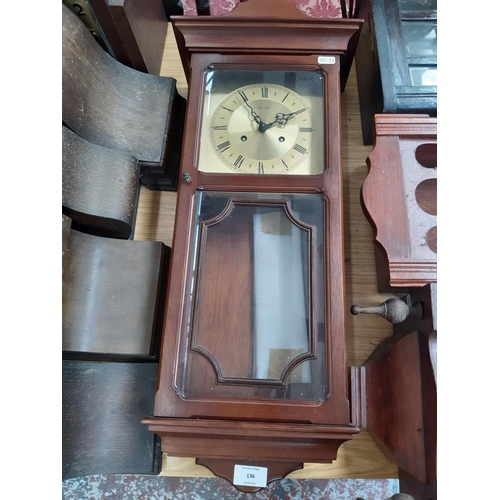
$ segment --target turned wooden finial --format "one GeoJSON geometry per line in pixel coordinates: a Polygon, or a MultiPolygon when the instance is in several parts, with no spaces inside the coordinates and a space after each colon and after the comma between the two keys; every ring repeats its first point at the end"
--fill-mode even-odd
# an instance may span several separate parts
{"type": "Polygon", "coordinates": [[[398,298],[390,298],[378,306],[365,307],[361,307],[357,305],[353,305],[350,312],[354,315],[363,314],[376,314],[381,316],[385,319],[392,323],[400,323],[407,319],[410,314],[411,310],[410,306],[404,301],[398,298]]]}

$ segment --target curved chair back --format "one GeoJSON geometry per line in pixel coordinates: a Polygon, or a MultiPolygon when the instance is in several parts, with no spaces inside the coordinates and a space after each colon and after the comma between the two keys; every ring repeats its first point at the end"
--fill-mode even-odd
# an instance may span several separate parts
{"type": "Polygon", "coordinates": [[[101,147],[85,140],[63,125],[62,130],[62,201],[63,213],[72,219],[72,228],[98,236],[127,239],[132,235],[138,203],[139,177],[139,168],[137,159],[124,152],[101,147]]]}
{"type": "Polygon", "coordinates": [[[122,151],[138,159],[141,169],[142,183],[150,178],[167,177],[166,181],[157,180],[163,189],[176,189],[181,143],[185,100],[177,94],[176,79],[148,74],[132,69],[117,61],[99,46],[86,27],[70,9],[62,4],[62,120],[64,125],[86,140],[99,146],[122,151]]]}

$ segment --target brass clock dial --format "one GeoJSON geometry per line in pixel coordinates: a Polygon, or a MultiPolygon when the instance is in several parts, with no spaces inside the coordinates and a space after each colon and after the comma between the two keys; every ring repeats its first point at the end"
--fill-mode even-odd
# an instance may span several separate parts
{"type": "Polygon", "coordinates": [[[254,84],[237,89],[226,97],[215,110],[210,125],[210,138],[213,149],[223,163],[233,170],[239,172],[263,174],[269,173],[276,174],[291,172],[310,154],[315,131],[310,105],[291,89],[276,84],[254,84]]]}
{"type": "Polygon", "coordinates": [[[216,70],[207,74],[198,167],[201,172],[251,174],[264,175],[271,174],[314,175],[324,172],[323,75],[317,71],[246,71],[216,70]]]}

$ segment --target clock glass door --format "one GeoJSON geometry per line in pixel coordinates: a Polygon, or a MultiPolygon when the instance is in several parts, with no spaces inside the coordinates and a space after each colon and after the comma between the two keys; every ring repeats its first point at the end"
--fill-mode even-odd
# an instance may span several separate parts
{"type": "Polygon", "coordinates": [[[189,262],[189,273],[185,298],[186,306],[176,381],[178,393],[184,398],[230,398],[289,399],[315,401],[325,401],[325,306],[323,241],[324,213],[324,197],[320,194],[247,193],[231,192],[197,191],[194,201],[194,235],[189,262]]]}
{"type": "Polygon", "coordinates": [[[324,78],[321,71],[287,71],[215,69],[205,71],[205,89],[198,169],[206,173],[238,173],[264,175],[269,174],[316,175],[324,172],[324,121],[323,106],[324,78]]]}

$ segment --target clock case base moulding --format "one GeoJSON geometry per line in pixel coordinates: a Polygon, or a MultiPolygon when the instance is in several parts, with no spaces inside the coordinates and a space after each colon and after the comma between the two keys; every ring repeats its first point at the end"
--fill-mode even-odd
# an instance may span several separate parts
{"type": "MultiPolygon", "coordinates": [[[[350,439],[360,431],[357,427],[265,422],[253,422],[233,420],[163,418],[152,417],[143,419],[143,424],[149,425],[149,430],[157,434],[161,439],[163,452],[173,456],[186,457],[197,457],[197,463],[206,466],[216,475],[232,482],[232,472],[235,464],[267,467],[268,471],[267,483],[284,478],[287,474],[302,468],[304,462],[321,463],[330,463],[337,458],[338,449],[342,443],[350,439]]],[[[236,486],[239,490],[250,492],[259,489],[236,486]]]]}

